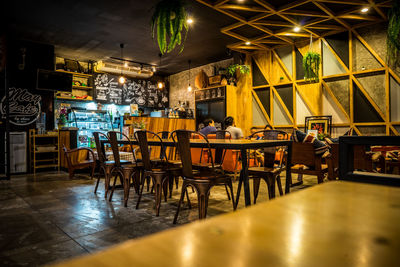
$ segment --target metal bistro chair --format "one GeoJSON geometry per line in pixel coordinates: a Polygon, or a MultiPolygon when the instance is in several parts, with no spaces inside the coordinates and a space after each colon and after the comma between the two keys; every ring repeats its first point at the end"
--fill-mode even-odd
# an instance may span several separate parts
{"type": "Polygon", "coordinates": [[[172,136],[176,135],[177,139],[177,143],[174,138],[174,140],[182,160],[182,172],[183,182],[181,195],[173,223],[176,224],[178,217],[181,205],[184,199],[185,193],[187,191],[187,187],[190,186],[195,189],[198,197],[199,215],[199,219],[203,219],[206,218],[207,212],[208,201],[211,188],[216,185],[226,184],[230,188],[231,194],[231,198],[234,211],[236,208],[235,204],[231,178],[230,176],[218,173],[215,169],[213,157],[208,139],[200,133],[188,130],[177,130],[173,132],[172,136]],[[211,159],[211,169],[203,170],[196,172],[193,171],[192,161],[190,147],[190,138],[192,134],[200,135],[207,144],[207,149],[211,159]]]}
{"type": "Polygon", "coordinates": [[[114,166],[111,170],[111,175],[115,173],[114,180],[109,199],[111,202],[115,187],[118,176],[124,188],[124,206],[127,207],[131,182],[132,181],[135,188],[138,193],[138,182],[137,182],[140,178],[140,174],[144,165],[136,160],[135,150],[131,141],[128,136],[123,133],[118,132],[114,131],[110,131],[108,134],[115,162],[114,166]],[[121,164],[120,156],[118,146],[118,141],[117,134],[126,139],[131,150],[133,159],[130,164],[121,164]]]}
{"type": "Polygon", "coordinates": [[[135,137],[138,141],[142,156],[142,160],[144,168],[144,173],[141,179],[141,186],[139,192],[139,196],[136,208],[138,210],[141,199],[146,178],[149,177],[152,179],[154,187],[155,195],[155,200],[156,216],[159,216],[159,214],[161,203],[162,191],[164,191],[164,200],[167,201],[168,188],[168,184],[172,182],[173,177],[181,175],[181,168],[170,165],[167,158],[165,154],[165,148],[163,144],[162,140],[160,136],[153,132],[144,130],[140,130],[135,132],[135,137]],[[150,160],[150,155],[148,141],[147,136],[150,135],[155,139],[160,142],[161,151],[160,153],[163,163],[158,162],[156,167],[156,164],[150,160]]]}
{"type": "MultiPolygon", "coordinates": [[[[110,140],[107,135],[101,132],[94,132],[93,134],[95,141],[97,153],[97,157],[99,162],[99,171],[95,188],[94,193],[96,194],[100,180],[101,176],[100,176],[102,171],[103,172],[105,179],[105,193],[104,197],[106,198],[107,197],[110,186],[110,180],[111,170],[114,166],[115,165],[115,161],[108,161],[103,147],[101,144],[100,139],[100,135],[110,143],[110,140]]],[[[130,162],[126,161],[120,161],[121,164],[127,164],[130,162]]]]}
{"type": "MultiPolygon", "coordinates": [[[[248,170],[249,177],[253,178],[254,198],[254,205],[257,199],[261,178],[265,181],[267,185],[269,199],[275,198],[275,184],[277,184],[279,192],[281,196],[283,195],[282,182],[281,184],[280,173],[286,168],[283,168],[283,158],[285,153],[283,149],[277,168],[275,165],[275,160],[277,151],[276,147],[268,147],[263,149],[264,159],[263,166],[255,167],[249,167],[248,170]]],[[[263,134],[263,140],[288,140],[289,136],[286,132],[278,130],[263,130],[254,133],[253,135],[263,134]]]]}

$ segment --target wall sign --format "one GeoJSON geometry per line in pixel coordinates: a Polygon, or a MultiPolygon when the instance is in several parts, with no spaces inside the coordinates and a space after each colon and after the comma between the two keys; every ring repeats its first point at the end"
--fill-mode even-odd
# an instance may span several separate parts
{"type": "Polygon", "coordinates": [[[123,85],[118,82],[118,76],[104,73],[95,75],[94,83],[95,91],[95,100],[102,102],[126,105],[133,104],[137,104],[140,106],[160,108],[168,107],[168,94],[167,90],[159,90],[155,82],[149,80],[131,79],[127,79],[123,85]]]}
{"type": "MultiPolygon", "coordinates": [[[[13,88],[9,88],[9,101],[10,111],[10,123],[15,125],[22,126],[28,125],[36,121],[39,117],[41,113],[41,96],[30,93],[27,89],[17,88],[11,87],[13,88]]],[[[0,103],[0,111],[4,120],[6,117],[6,96],[4,96],[0,103]]]]}

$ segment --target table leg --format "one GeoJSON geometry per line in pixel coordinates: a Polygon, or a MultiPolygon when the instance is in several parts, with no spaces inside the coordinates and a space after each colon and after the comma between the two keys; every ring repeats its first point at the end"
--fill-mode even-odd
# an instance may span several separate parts
{"type": "Polygon", "coordinates": [[[238,203],[241,187],[242,182],[244,186],[245,205],[246,207],[251,205],[250,194],[250,188],[249,184],[248,171],[247,150],[245,149],[241,149],[242,167],[240,174],[238,189],[236,206],[238,203]]]}
{"type": "Polygon", "coordinates": [[[287,153],[286,170],[286,177],[285,190],[285,194],[291,193],[290,192],[290,188],[292,181],[291,171],[291,167],[292,147],[292,143],[290,143],[287,147],[287,153]]]}

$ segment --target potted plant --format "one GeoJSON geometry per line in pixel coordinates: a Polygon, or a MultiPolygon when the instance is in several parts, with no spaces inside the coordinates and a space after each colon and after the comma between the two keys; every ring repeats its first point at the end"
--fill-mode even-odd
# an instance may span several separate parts
{"type": "Polygon", "coordinates": [[[138,122],[134,122],[133,121],[132,126],[134,130],[134,132],[135,132],[139,130],[144,130],[146,126],[145,122],[144,121],[140,121],[138,122]]]}
{"type": "Polygon", "coordinates": [[[158,44],[160,49],[161,54],[169,53],[177,46],[181,46],[180,52],[182,52],[184,48],[184,43],[186,39],[188,30],[187,17],[187,13],[185,7],[185,2],[182,0],[162,0],[157,3],[153,16],[151,20],[151,27],[153,40],[156,32],[158,44]]]}
{"type": "Polygon", "coordinates": [[[65,127],[65,126],[68,122],[67,118],[68,114],[67,109],[65,107],[61,107],[59,111],[59,115],[57,119],[58,125],[58,129],[60,129],[64,127],[65,127]]]}
{"type": "Polygon", "coordinates": [[[227,73],[229,84],[234,85],[236,85],[237,81],[237,71],[238,71],[242,74],[249,74],[250,72],[250,67],[247,65],[231,64],[231,65],[227,67],[227,73]]]}
{"type": "Polygon", "coordinates": [[[388,13],[388,19],[387,42],[387,60],[390,66],[396,67],[400,65],[400,31],[400,0],[394,0],[391,8],[388,13]]]}
{"type": "Polygon", "coordinates": [[[320,58],[320,54],[315,52],[309,51],[308,51],[303,58],[303,66],[304,72],[305,74],[304,79],[311,82],[312,81],[318,82],[319,80],[319,74],[320,58]]]}

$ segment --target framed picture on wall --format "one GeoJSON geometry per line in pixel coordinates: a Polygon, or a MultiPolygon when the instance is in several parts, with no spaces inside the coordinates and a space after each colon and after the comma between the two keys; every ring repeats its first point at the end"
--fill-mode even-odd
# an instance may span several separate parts
{"type": "Polygon", "coordinates": [[[320,134],[331,135],[332,116],[311,116],[305,118],[305,130],[308,134],[308,132],[320,134]]]}

